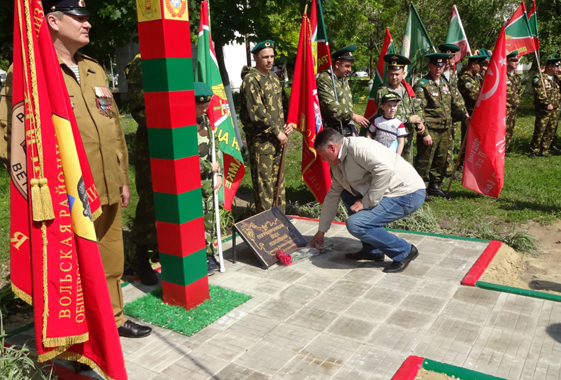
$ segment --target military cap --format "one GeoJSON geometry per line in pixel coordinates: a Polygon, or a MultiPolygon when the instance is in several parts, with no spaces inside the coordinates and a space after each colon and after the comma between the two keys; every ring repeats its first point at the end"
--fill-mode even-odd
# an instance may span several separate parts
{"type": "Polygon", "coordinates": [[[262,50],[267,48],[271,48],[274,49],[275,47],[275,42],[271,40],[266,40],[256,44],[254,48],[251,51],[252,54],[255,54],[262,50]]]}
{"type": "Polygon", "coordinates": [[[481,52],[481,49],[479,53],[480,54],[469,56],[468,59],[471,62],[476,62],[480,64],[484,62],[484,61],[488,59],[487,55],[481,52]]]}
{"type": "Polygon", "coordinates": [[[393,70],[391,69],[396,70],[404,68],[404,66],[411,64],[411,61],[407,57],[397,54],[393,53],[395,54],[386,54],[383,58],[386,63],[387,61],[387,65],[388,69],[393,70]]]}
{"type": "Polygon", "coordinates": [[[553,57],[546,60],[546,65],[553,65],[558,67],[560,66],[559,62],[561,61],[561,58],[557,58],[553,57]]]}
{"type": "Polygon", "coordinates": [[[447,44],[442,44],[438,46],[438,50],[439,49],[441,53],[445,53],[448,54],[453,55],[457,52],[460,51],[460,47],[454,44],[453,44],[445,43],[447,44]]]}
{"type": "Polygon", "coordinates": [[[387,92],[382,98],[381,103],[383,104],[389,101],[401,101],[401,98],[396,94],[391,92],[387,92]]]}
{"type": "Polygon", "coordinates": [[[492,53],[488,50],[484,48],[480,49],[479,50],[479,54],[477,55],[483,55],[486,60],[490,60],[492,56],[492,53]]]}
{"type": "Polygon", "coordinates": [[[89,16],[90,14],[86,7],[85,0],[44,0],[43,3],[44,13],[47,14],[52,12],[59,11],[67,14],[79,16],[89,16]]]}
{"type": "Polygon", "coordinates": [[[331,55],[332,60],[335,61],[339,60],[354,61],[354,57],[353,53],[356,49],[356,45],[349,45],[345,47],[336,51],[336,52],[331,55]]]}
{"type": "Polygon", "coordinates": [[[518,52],[519,54],[518,50],[516,50],[510,53],[506,56],[507,60],[515,59],[518,60],[518,52]]]}
{"type": "Polygon", "coordinates": [[[202,82],[194,82],[194,86],[195,102],[198,103],[203,103],[210,102],[213,96],[213,92],[211,88],[206,84],[202,82]]]}
{"type": "Polygon", "coordinates": [[[426,54],[425,57],[429,59],[430,63],[431,63],[437,66],[443,66],[446,64],[446,60],[448,59],[450,55],[446,53],[429,53],[431,54],[426,54]]]}

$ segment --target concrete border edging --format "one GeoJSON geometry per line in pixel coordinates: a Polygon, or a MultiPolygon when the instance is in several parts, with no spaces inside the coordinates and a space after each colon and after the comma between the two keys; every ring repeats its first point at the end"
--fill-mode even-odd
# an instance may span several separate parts
{"type": "Polygon", "coordinates": [[[491,262],[494,257],[502,245],[503,244],[499,241],[492,240],[487,247],[468,272],[460,284],[470,286],[476,286],[476,283],[482,275],[491,262]]]}
{"type": "Polygon", "coordinates": [[[421,368],[430,371],[444,374],[465,380],[506,380],[506,379],[486,374],[472,370],[444,363],[439,362],[424,358],[412,355],[407,358],[392,378],[392,380],[414,380],[421,368]]]}
{"type": "Polygon", "coordinates": [[[536,298],[549,300],[559,302],[561,302],[561,295],[557,295],[538,291],[519,288],[502,285],[480,281],[476,281],[475,286],[484,289],[510,293],[520,295],[536,298]]]}

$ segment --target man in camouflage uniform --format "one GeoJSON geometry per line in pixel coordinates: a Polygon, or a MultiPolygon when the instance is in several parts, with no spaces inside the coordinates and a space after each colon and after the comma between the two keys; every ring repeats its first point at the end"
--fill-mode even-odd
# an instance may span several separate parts
{"type": "MultiPolygon", "coordinates": [[[[451,90],[457,103],[460,107],[465,108],[465,104],[463,98],[459,92],[458,87],[458,77],[453,63],[456,51],[457,52],[461,50],[457,45],[451,44],[442,44],[437,47],[441,53],[449,54],[442,76],[450,85],[451,90]]],[[[459,126],[457,122],[453,124],[452,129],[450,146],[450,150],[447,159],[447,176],[451,176],[454,168],[454,155],[455,133],[459,126]]],[[[459,179],[459,175],[455,178],[459,179]]]]}
{"type": "MultiPolygon", "coordinates": [[[[218,162],[212,162],[212,143],[211,139],[212,133],[208,117],[206,113],[213,95],[212,89],[204,83],[200,82],[194,82],[194,89],[196,108],[197,126],[200,169],[205,232],[207,256],[207,264],[208,274],[211,275],[219,269],[219,265],[214,255],[214,238],[216,235],[216,224],[214,202],[214,192],[219,190],[222,186],[222,176],[218,162]],[[217,176],[216,182],[213,187],[213,178],[215,172],[217,176]]],[[[215,139],[215,157],[218,159],[220,153],[219,144],[215,139]]]]}
{"type": "MultiPolygon", "coordinates": [[[[481,67],[486,56],[480,54],[468,57],[468,63],[465,69],[461,73],[458,82],[458,89],[463,98],[465,104],[465,108],[468,114],[472,116],[480,90],[482,82],[479,79],[477,75],[481,73],[481,67]]],[[[466,137],[467,131],[467,124],[462,121],[461,132],[461,138],[462,144],[466,137]]],[[[465,149],[459,157],[459,166],[462,168],[465,154],[465,149]]]]}
{"type": "Polygon", "coordinates": [[[352,71],[352,67],[354,60],[353,52],[357,49],[355,45],[350,45],[337,51],[331,55],[333,65],[332,70],[325,70],[318,74],[316,81],[321,113],[323,121],[324,127],[335,128],[341,132],[341,127],[344,136],[357,136],[358,134],[355,123],[364,128],[368,128],[370,123],[366,118],[353,112],[353,99],[350,87],[348,83],[348,76],[352,71]],[[334,83],[335,83],[336,94],[334,90],[334,83]]]}
{"type": "MultiPolygon", "coordinates": [[[[423,116],[422,110],[415,96],[410,96],[407,87],[410,88],[408,84],[402,82],[404,77],[404,66],[412,63],[408,58],[397,54],[388,54],[384,56],[384,61],[387,62],[387,72],[388,82],[383,83],[377,90],[375,101],[377,105],[381,105],[383,97],[390,92],[399,96],[400,100],[397,104],[397,110],[394,117],[401,121],[405,126],[408,133],[405,140],[405,145],[401,155],[408,163],[413,164],[413,151],[412,147],[413,137],[418,134],[424,137],[428,134],[425,130],[422,118],[423,116]]],[[[380,106],[375,117],[383,116],[383,111],[380,106]]]]}
{"type": "Polygon", "coordinates": [[[155,213],[148,139],[141,62],[141,57],[138,53],[127,65],[124,72],[127,81],[131,112],[134,119],[138,124],[136,135],[135,168],[135,177],[136,187],[139,198],[131,233],[133,241],[137,247],[136,255],[140,281],[146,285],[154,285],[158,283],[158,278],[150,263],[149,250],[157,251],[157,239],[155,213]]]}
{"type": "Polygon", "coordinates": [[[433,53],[425,55],[429,60],[429,74],[414,86],[416,96],[423,110],[426,127],[428,131],[428,135],[422,139],[417,140],[418,153],[416,159],[415,168],[425,182],[429,182],[428,193],[433,196],[446,197],[446,195],[440,188],[443,178],[447,176],[447,159],[450,149],[452,126],[454,120],[462,121],[467,120],[469,124],[469,117],[455,101],[449,84],[441,78],[448,54],[440,53],[433,53]]]}
{"type": "MultiPolygon", "coordinates": [[[[518,51],[514,51],[507,55],[507,119],[506,124],[505,147],[505,153],[507,150],[509,145],[514,131],[517,109],[521,100],[522,92],[521,76],[516,73],[516,71],[518,64],[518,51]]],[[[506,157],[510,157],[507,153],[506,157]]]]}
{"type": "Polygon", "coordinates": [[[561,102],[560,83],[559,77],[556,74],[561,58],[549,58],[542,74],[537,74],[533,80],[534,102],[536,111],[535,128],[530,148],[531,148],[530,158],[534,158],[536,155],[549,156],[549,149],[554,137],[558,121],[559,106],[561,102]]]}
{"type": "Polygon", "coordinates": [[[277,76],[271,70],[274,60],[274,41],[269,40],[258,43],[252,50],[253,56],[257,67],[243,67],[241,75],[243,80],[240,90],[241,99],[240,110],[240,116],[246,136],[250,159],[250,165],[256,211],[259,213],[270,209],[274,206],[277,187],[280,180],[280,190],[278,206],[284,213],[285,209],[285,198],[284,177],[280,170],[282,151],[288,141],[287,134],[292,133],[292,126],[285,124],[285,117],[288,106],[288,100],[277,76]]]}

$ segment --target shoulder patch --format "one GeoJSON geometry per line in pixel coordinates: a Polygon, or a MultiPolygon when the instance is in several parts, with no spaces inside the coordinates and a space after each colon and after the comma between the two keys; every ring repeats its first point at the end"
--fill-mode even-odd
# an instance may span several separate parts
{"type": "Polygon", "coordinates": [[[469,88],[473,85],[469,82],[465,84],[466,88],[469,88]]]}
{"type": "Polygon", "coordinates": [[[420,80],[417,84],[422,86],[423,85],[424,85],[429,81],[425,78],[424,78],[420,80]]]}
{"type": "Polygon", "coordinates": [[[539,81],[539,77],[535,77],[533,81],[533,83],[537,83],[539,81]]]}

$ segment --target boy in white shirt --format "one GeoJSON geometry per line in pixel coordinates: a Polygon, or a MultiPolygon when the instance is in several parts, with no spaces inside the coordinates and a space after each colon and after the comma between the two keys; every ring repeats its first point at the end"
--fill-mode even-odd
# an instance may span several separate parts
{"type": "Polygon", "coordinates": [[[407,135],[407,131],[403,123],[398,119],[394,117],[397,110],[397,103],[401,100],[399,96],[391,92],[389,92],[382,97],[382,103],[380,107],[384,110],[384,115],[375,119],[366,134],[366,137],[371,138],[375,132],[375,140],[401,156],[405,143],[405,136],[407,135]]]}

